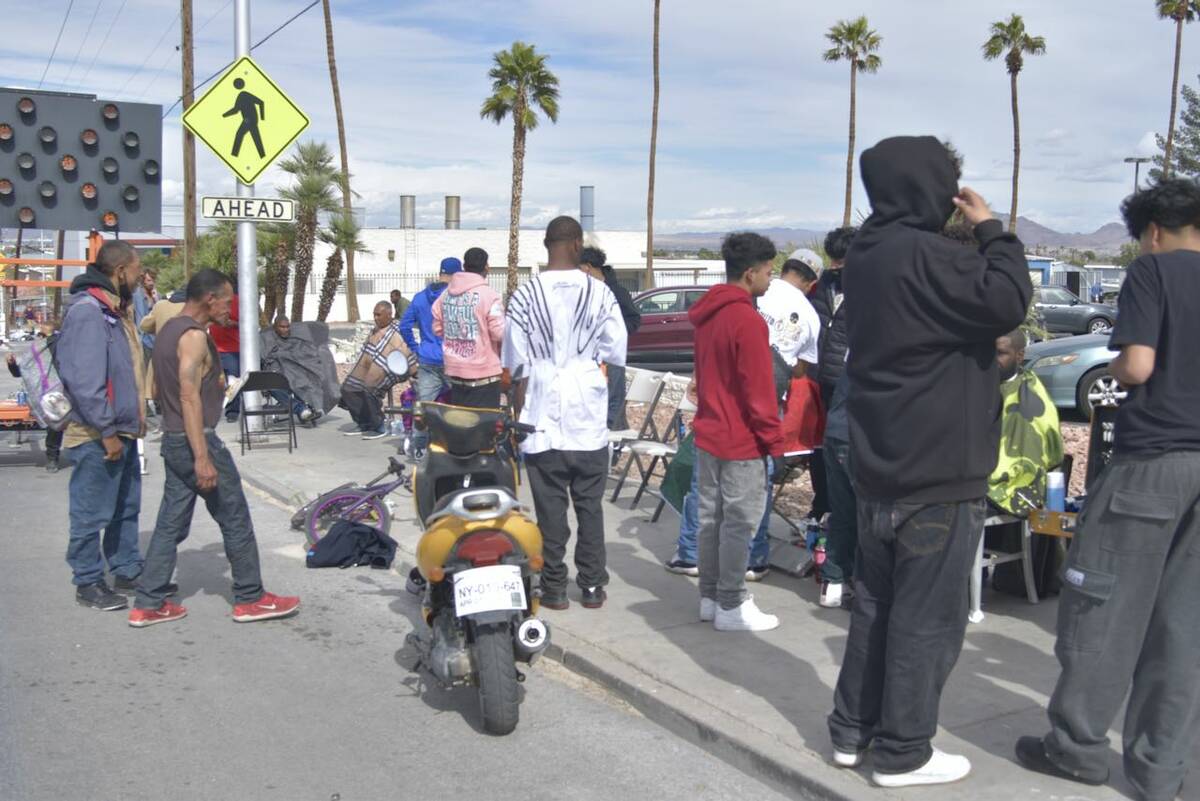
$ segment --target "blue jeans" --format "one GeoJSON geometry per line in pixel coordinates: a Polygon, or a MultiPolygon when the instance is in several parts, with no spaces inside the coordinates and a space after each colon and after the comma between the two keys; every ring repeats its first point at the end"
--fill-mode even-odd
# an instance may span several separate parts
{"type": "MultiPolygon", "coordinates": [[[[698,471],[693,469],[691,487],[684,499],[676,554],[674,559],[692,564],[698,564],[698,532],[700,527],[699,512],[698,471]]],[[[767,566],[770,554],[769,529],[770,513],[772,502],[772,489],[773,461],[768,459],[766,508],[755,536],[750,545],[749,565],[754,568],[767,566]]]]}
{"type": "MultiPolygon", "coordinates": [[[[221,366],[224,373],[227,377],[240,377],[240,353],[220,353],[219,356],[221,366]]],[[[227,415],[237,415],[240,411],[240,393],[225,406],[224,413],[227,415]]]]}
{"type": "MultiPolygon", "coordinates": [[[[444,374],[444,366],[421,363],[417,371],[415,388],[417,401],[436,401],[437,397],[448,387],[444,374]]],[[[429,436],[427,431],[414,430],[413,442],[415,449],[424,450],[428,444],[429,436]]]]}
{"type": "Polygon", "coordinates": [[[94,441],[69,448],[68,453],[74,467],[69,483],[69,542],[66,559],[73,572],[73,584],[80,586],[103,581],[106,561],[111,573],[122,578],[136,578],[142,571],[143,561],[138,548],[138,523],[141,495],[141,475],[135,440],[123,439],[125,447],[121,458],[116,462],[105,461],[105,450],[101,442],[94,441]]]}
{"type": "MultiPolygon", "coordinates": [[[[289,402],[289,396],[287,392],[282,390],[271,390],[268,394],[275,403],[286,407],[289,402]]],[[[292,413],[298,417],[308,406],[297,396],[293,395],[291,398],[292,404],[292,413]]]]}

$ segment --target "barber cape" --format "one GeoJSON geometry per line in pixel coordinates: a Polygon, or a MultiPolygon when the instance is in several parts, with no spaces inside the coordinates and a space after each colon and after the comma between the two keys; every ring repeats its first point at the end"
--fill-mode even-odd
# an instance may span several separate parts
{"type": "Polygon", "coordinates": [[[1041,382],[1033,372],[1021,368],[1016,376],[1000,385],[1002,400],[1002,425],[999,460],[990,477],[988,497],[993,504],[1011,514],[1023,517],[1045,504],[1047,472],[1063,463],[1064,452],[1057,410],[1041,382]]]}
{"type": "Polygon", "coordinates": [[[292,323],[291,335],[286,339],[281,338],[271,329],[264,329],[260,335],[260,348],[263,369],[279,373],[285,376],[293,392],[302,402],[315,409],[326,410],[331,409],[337,404],[339,393],[336,366],[328,349],[315,343],[308,327],[314,323],[292,323]]]}

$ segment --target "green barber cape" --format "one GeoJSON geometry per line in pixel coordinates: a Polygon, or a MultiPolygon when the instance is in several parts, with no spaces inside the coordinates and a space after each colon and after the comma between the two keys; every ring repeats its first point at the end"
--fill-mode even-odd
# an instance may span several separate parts
{"type": "Polygon", "coordinates": [[[999,461],[989,480],[989,499],[998,507],[1016,516],[1025,517],[1033,510],[1044,506],[1047,472],[1062,463],[1064,454],[1057,410],[1041,382],[1033,372],[1021,369],[1016,377],[1001,384],[1002,408],[1002,426],[999,461]]]}
{"type": "Polygon", "coordinates": [[[695,460],[694,432],[690,431],[681,442],[676,455],[670,462],[660,488],[663,499],[678,513],[682,514],[683,499],[690,489],[695,460]]]}

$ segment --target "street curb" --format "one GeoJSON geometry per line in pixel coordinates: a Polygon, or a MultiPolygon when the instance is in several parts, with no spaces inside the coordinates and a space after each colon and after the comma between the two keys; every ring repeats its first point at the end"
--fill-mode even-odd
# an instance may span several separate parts
{"type": "MultiPolygon", "coordinates": [[[[656,679],[651,675],[553,625],[551,618],[551,641],[543,655],[567,669],[602,686],[630,705],[652,722],[753,778],[787,795],[807,801],[884,801],[895,796],[870,786],[850,772],[841,771],[811,752],[788,748],[769,735],[656,679]],[[846,777],[838,782],[826,782],[817,777],[830,772],[846,777]]],[[[292,509],[298,508],[309,500],[306,495],[292,490],[282,483],[252,467],[240,465],[241,476],[246,483],[292,509]]]]}
{"type": "Polygon", "coordinates": [[[755,730],[739,720],[714,708],[706,708],[694,699],[637,668],[553,626],[545,655],[575,673],[598,683],[631,705],[649,720],[753,778],[791,796],[809,801],[861,801],[868,797],[876,801],[893,797],[851,777],[854,772],[844,772],[843,787],[822,781],[814,775],[839,770],[810,752],[800,751],[782,746],[769,734],[755,730]]]}

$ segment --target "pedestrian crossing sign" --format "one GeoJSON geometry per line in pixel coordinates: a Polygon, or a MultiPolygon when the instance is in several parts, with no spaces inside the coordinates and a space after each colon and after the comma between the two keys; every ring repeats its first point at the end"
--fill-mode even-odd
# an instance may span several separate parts
{"type": "Polygon", "coordinates": [[[244,56],[234,63],[203,96],[184,112],[182,119],[185,126],[202,141],[231,169],[242,183],[250,184],[278,158],[309,125],[309,118],[250,57],[244,56]]]}

